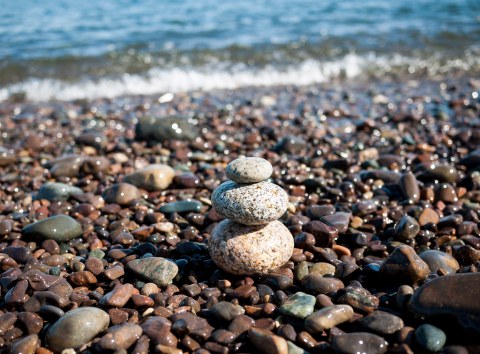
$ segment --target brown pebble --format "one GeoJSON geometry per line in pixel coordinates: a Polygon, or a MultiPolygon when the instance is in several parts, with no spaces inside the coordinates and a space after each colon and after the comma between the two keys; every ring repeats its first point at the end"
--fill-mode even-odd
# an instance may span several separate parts
{"type": "Polygon", "coordinates": [[[134,294],[133,294],[131,298],[136,308],[137,307],[152,307],[154,304],[154,300],[149,297],[144,295],[134,294]]]}
{"type": "Polygon", "coordinates": [[[124,311],[119,309],[113,308],[108,311],[109,316],[111,321],[114,325],[126,322],[127,321],[129,316],[127,312],[124,311]]]}
{"type": "Polygon", "coordinates": [[[75,272],[68,276],[68,279],[73,285],[78,286],[86,286],[97,283],[97,278],[89,271],[78,271],[80,272],[75,272]]]}
{"type": "Polygon", "coordinates": [[[19,321],[24,325],[26,329],[28,334],[39,334],[43,327],[43,319],[38,314],[31,312],[20,312],[17,316],[19,321]]]}
{"type": "Polygon", "coordinates": [[[0,316],[0,336],[2,336],[10,329],[11,329],[17,320],[17,316],[13,313],[12,312],[8,312],[1,315],[0,316]]]}
{"type": "Polygon", "coordinates": [[[228,328],[231,332],[238,336],[239,335],[246,332],[247,331],[255,325],[255,320],[250,317],[246,315],[239,315],[234,318],[229,325],[228,328]]]}
{"type": "Polygon", "coordinates": [[[260,352],[268,354],[288,354],[288,348],[287,341],[283,338],[275,335],[269,331],[261,329],[253,328],[248,331],[249,339],[260,352]]]}
{"type": "Polygon", "coordinates": [[[104,271],[104,274],[108,279],[113,280],[117,279],[121,277],[125,274],[125,271],[123,267],[119,266],[115,266],[104,271]]]}
{"type": "Polygon", "coordinates": [[[93,275],[97,276],[103,272],[104,268],[103,262],[99,259],[94,257],[91,257],[86,260],[85,265],[86,269],[92,273],[93,275]]]}
{"type": "Polygon", "coordinates": [[[145,354],[149,353],[149,350],[150,340],[146,335],[142,335],[138,340],[137,343],[132,350],[132,354],[145,354]]]}
{"type": "Polygon", "coordinates": [[[121,350],[125,350],[131,347],[135,341],[139,339],[142,334],[142,329],[139,325],[130,323],[124,323],[126,324],[117,325],[109,328],[106,334],[100,338],[100,339],[95,345],[101,351],[106,351],[110,350],[114,351],[121,350]]]}
{"type": "Polygon", "coordinates": [[[104,295],[99,302],[99,304],[112,307],[123,307],[128,301],[132,295],[135,289],[132,284],[123,284],[118,285],[110,292],[104,295]]]}
{"type": "Polygon", "coordinates": [[[34,354],[39,346],[40,344],[40,340],[37,334],[32,334],[16,341],[12,346],[10,352],[12,354],[34,354]]]}

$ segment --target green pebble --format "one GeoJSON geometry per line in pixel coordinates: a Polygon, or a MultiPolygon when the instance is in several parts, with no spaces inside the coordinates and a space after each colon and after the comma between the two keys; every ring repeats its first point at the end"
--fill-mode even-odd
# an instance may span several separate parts
{"type": "Polygon", "coordinates": [[[415,339],[418,344],[424,349],[430,352],[437,352],[441,350],[445,344],[447,338],[445,333],[439,328],[429,324],[424,324],[415,329],[415,339]]]}
{"type": "Polygon", "coordinates": [[[301,281],[304,277],[308,275],[309,273],[308,263],[305,261],[301,261],[303,262],[298,263],[294,270],[294,274],[295,278],[297,281],[301,281]]]}
{"type": "Polygon", "coordinates": [[[49,273],[50,275],[59,276],[61,271],[59,267],[53,267],[49,269],[49,273]]]}
{"type": "Polygon", "coordinates": [[[304,319],[310,315],[314,312],[314,307],[316,302],[316,298],[314,296],[306,294],[302,292],[298,292],[286,300],[279,309],[280,313],[288,316],[300,318],[304,319]]]}
{"type": "Polygon", "coordinates": [[[58,242],[68,241],[82,235],[83,231],[81,224],[69,216],[65,215],[56,215],[28,225],[22,229],[22,236],[31,237],[37,239],[52,239],[58,242]]]}
{"type": "Polygon", "coordinates": [[[92,250],[89,254],[89,258],[91,257],[100,259],[100,260],[104,258],[105,254],[106,253],[99,249],[94,249],[96,250],[92,250]]]}
{"type": "Polygon", "coordinates": [[[180,201],[168,203],[159,208],[159,212],[169,214],[173,213],[194,212],[199,212],[202,205],[200,202],[191,200],[193,201],[180,201]]]}

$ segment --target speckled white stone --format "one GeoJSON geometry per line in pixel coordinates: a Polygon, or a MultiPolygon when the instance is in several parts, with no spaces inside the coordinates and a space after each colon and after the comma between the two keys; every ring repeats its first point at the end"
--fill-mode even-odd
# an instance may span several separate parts
{"type": "Polygon", "coordinates": [[[265,224],[278,219],[286,212],[288,205],[288,195],[282,188],[274,184],[267,182],[263,182],[247,185],[238,184],[232,181],[226,181],[216,188],[212,194],[212,203],[216,211],[227,218],[242,224],[251,225],[258,225],[265,224]]]}
{"type": "Polygon", "coordinates": [[[262,158],[256,157],[246,157],[237,159],[229,163],[226,168],[226,177],[238,183],[255,183],[263,181],[267,179],[271,176],[273,172],[273,168],[271,164],[266,160],[262,158]]]}
{"type": "Polygon", "coordinates": [[[215,228],[210,236],[208,246],[210,254],[215,263],[222,269],[229,273],[241,275],[263,274],[282,266],[289,260],[292,254],[294,245],[293,237],[290,232],[281,222],[277,221],[272,222],[266,225],[260,225],[252,226],[239,224],[227,219],[220,222],[215,228]]]}

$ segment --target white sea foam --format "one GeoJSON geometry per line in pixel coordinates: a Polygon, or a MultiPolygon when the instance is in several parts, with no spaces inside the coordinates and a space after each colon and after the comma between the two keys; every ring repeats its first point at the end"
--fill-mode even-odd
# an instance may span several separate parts
{"type": "MultiPolygon", "coordinates": [[[[255,68],[239,65],[217,67],[213,64],[205,67],[195,68],[152,69],[143,75],[132,75],[126,74],[117,78],[104,78],[96,80],[84,79],[73,83],[69,83],[54,79],[31,79],[27,81],[5,87],[0,89],[0,101],[5,101],[14,93],[24,93],[29,101],[39,101],[58,100],[65,101],[79,99],[111,98],[128,95],[146,95],[167,92],[185,92],[197,90],[206,91],[216,89],[232,89],[251,86],[298,85],[307,85],[325,82],[336,77],[355,78],[367,70],[371,71],[390,72],[392,68],[401,66],[406,68],[410,72],[421,70],[428,70],[432,75],[453,68],[467,70],[473,64],[463,59],[453,60],[449,62],[440,64],[436,59],[423,60],[409,58],[397,55],[392,57],[379,57],[372,54],[364,56],[349,54],[342,58],[330,61],[307,60],[296,65],[292,65],[282,68],[271,66],[260,68],[255,68]]],[[[478,65],[479,59],[474,59],[474,64],[478,65]]]]}

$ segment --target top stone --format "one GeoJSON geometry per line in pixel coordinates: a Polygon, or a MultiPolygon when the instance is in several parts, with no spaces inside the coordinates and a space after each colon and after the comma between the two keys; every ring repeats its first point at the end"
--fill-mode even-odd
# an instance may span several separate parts
{"type": "Polygon", "coordinates": [[[273,172],[273,168],[271,164],[266,160],[262,158],[256,157],[246,157],[237,159],[229,163],[226,168],[226,174],[227,178],[241,184],[250,183],[255,183],[263,181],[269,178],[273,172]]]}

